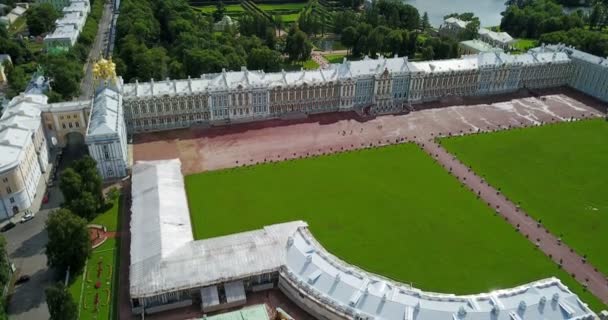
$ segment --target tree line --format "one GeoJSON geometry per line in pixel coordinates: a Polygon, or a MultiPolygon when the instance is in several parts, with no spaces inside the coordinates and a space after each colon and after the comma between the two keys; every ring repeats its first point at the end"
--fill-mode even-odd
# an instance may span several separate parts
{"type": "Polygon", "coordinates": [[[349,49],[351,56],[356,58],[365,55],[375,57],[380,54],[389,56],[396,55],[426,60],[437,59],[453,58],[458,56],[458,43],[452,39],[431,34],[431,28],[427,12],[421,16],[416,8],[400,1],[388,0],[379,0],[374,2],[370,8],[364,12],[357,12],[353,10],[345,10],[336,14],[334,21],[334,32],[340,35],[342,43],[349,49]]]}
{"type": "Polygon", "coordinates": [[[579,1],[559,0],[509,0],[507,9],[502,13],[503,17],[501,21],[500,28],[515,37],[538,39],[540,42],[551,43],[561,42],[602,57],[608,55],[608,45],[606,28],[608,27],[608,0],[591,0],[583,3],[590,6],[590,11],[586,13],[580,9],[569,13],[565,11],[562,5],[580,5],[579,1]]]}
{"type": "MultiPolygon", "coordinates": [[[[60,177],[60,188],[64,198],[64,202],[59,209],[49,215],[46,225],[48,236],[48,242],[46,246],[47,264],[57,270],[62,275],[69,271],[70,279],[83,272],[86,261],[92,253],[92,249],[87,224],[100,213],[108,209],[111,203],[106,201],[102,188],[102,179],[97,170],[95,160],[88,155],[74,162],[69,168],[63,171],[60,177]]],[[[45,289],[46,298],[51,320],[76,320],[78,316],[78,309],[76,303],[64,284],[59,282],[45,289]]],[[[117,201],[118,196],[117,191],[107,194],[111,201],[117,201]]]]}
{"type": "MultiPolygon", "coordinates": [[[[30,79],[30,75],[34,73],[39,66],[43,67],[46,76],[52,79],[51,86],[52,90],[47,93],[50,102],[68,100],[80,94],[80,82],[83,76],[83,65],[86,61],[97,32],[99,20],[103,11],[103,0],[93,0],[91,4],[91,11],[76,44],[67,52],[54,52],[34,51],[28,44],[28,40],[23,38],[10,35],[5,28],[0,28],[0,52],[10,54],[13,64],[5,65],[9,86],[6,94],[10,98],[24,91],[30,79]]],[[[33,4],[31,8],[26,15],[28,30],[32,36],[43,36],[53,30],[55,21],[60,15],[50,4],[33,4]]]]}

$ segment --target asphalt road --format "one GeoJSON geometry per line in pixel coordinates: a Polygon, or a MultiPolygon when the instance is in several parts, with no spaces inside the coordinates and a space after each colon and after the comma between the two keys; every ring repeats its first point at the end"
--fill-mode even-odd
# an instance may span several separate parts
{"type": "Polygon", "coordinates": [[[104,5],[104,10],[98,28],[98,32],[89,54],[87,62],[84,67],[85,69],[85,75],[81,83],[81,93],[80,100],[92,98],[94,91],[94,87],[92,69],[94,62],[100,58],[103,54],[108,45],[109,41],[110,31],[113,12],[112,8],[113,8],[111,0],[104,5]]]}
{"type": "MultiPolygon", "coordinates": [[[[7,250],[10,258],[16,269],[16,276],[29,275],[31,281],[15,286],[9,301],[8,310],[9,318],[18,320],[35,319],[48,319],[49,315],[45,300],[43,288],[48,286],[57,276],[46,266],[47,260],[45,253],[45,247],[48,239],[45,227],[45,223],[50,212],[57,208],[62,201],[62,195],[57,187],[51,187],[49,191],[50,197],[48,203],[43,205],[36,215],[34,219],[24,223],[19,223],[12,229],[3,234],[7,240],[7,250]]],[[[44,182],[39,188],[38,197],[44,194],[44,182]]]]}

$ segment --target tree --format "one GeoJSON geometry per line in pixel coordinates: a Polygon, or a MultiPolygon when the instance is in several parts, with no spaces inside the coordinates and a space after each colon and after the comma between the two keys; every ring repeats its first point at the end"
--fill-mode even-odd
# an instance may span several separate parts
{"type": "Polygon", "coordinates": [[[294,27],[290,31],[287,37],[285,48],[285,52],[288,56],[290,61],[297,61],[301,62],[305,61],[310,58],[312,47],[312,45],[308,39],[307,35],[302,31],[294,27]]]}
{"type": "Polygon", "coordinates": [[[50,320],[76,320],[78,317],[77,306],[70,293],[64,285],[60,283],[57,283],[45,289],[45,292],[47,304],[50,315],[50,320]]]}
{"type": "Polygon", "coordinates": [[[432,60],[434,57],[434,51],[432,46],[426,46],[422,49],[421,53],[423,61],[424,60],[432,60]]]}
{"type": "Polygon", "coordinates": [[[254,48],[248,56],[247,65],[250,70],[263,70],[267,72],[280,71],[281,59],[279,52],[272,50],[267,47],[263,47],[261,48],[254,48]]]}
{"type": "Polygon", "coordinates": [[[61,173],[59,186],[64,197],[65,202],[69,204],[72,200],[76,199],[80,196],[83,187],[82,178],[73,168],[67,168],[61,173]]]}
{"type": "Polygon", "coordinates": [[[99,206],[98,200],[88,191],[83,191],[79,197],[70,201],[67,206],[68,209],[75,214],[87,220],[91,220],[95,217],[98,210],[99,206]]]}
{"type": "Polygon", "coordinates": [[[46,75],[52,80],[52,84],[58,84],[53,86],[55,91],[62,95],[63,99],[67,100],[80,94],[80,82],[83,75],[82,66],[76,57],[66,54],[60,54],[56,55],[47,55],[41,61],[46,71],[46,75]]]}
{"type": "Polygon", "coordinates": [[[352,26],[349,26],[342,31],[341,40],[342,44],[343,44],[348,48],[352,50],[355,45],[358,38],[357,30],[352,26]]]}
{"type": "MultiPolygon", "coordinates": [[[[10,278],[10,263],[6,249],[6,239],[2,236],[0,236],[0,287],[3,288],[8,282],[10,278]]],[[[0,308],[2,308],[1,304],[0,308]]]]}
{"type": "Polygon", "coordinates": [[[431,29],[431,26],[429,18],[428,13],[425,11],[422,17],[421,27],[422,31],[425,31],[431,29]]]}
{"type": "Polygon", "coordinates": [[[26,18],[27,24],[30,34],[35,35],[39,35],[50,32],[54,28],[55,24],[55,20],[61,16],[59,14],[50,3],[41,3],[41,4],[32,6],[26,13],[26,18]]]}
{"type": "Polygon", "coordinates": [[[27,86],[29,80],[22,66],[14,66],[9,69],[7,76],[8,81],[10,88],[15,95],[25,90],[27,86]]]}
{"type": "Polygon", "coordinates": [[[282,16],[278,14],[275,15],[273,15],[273,20],[275,27],[276,28],[278,33],[280,34],[282,27],[283,29],[284,23],[282,16]]]}
{"type": "Polygon", "coordinates": [[[50,215],[46,223],[46,228],[48,235],[48,242],[46,246],[47,264],[64,272],[69,269],[73,274],[80,272],[84,266],[85,262],[91,253],[91,245],[88,231],[86,227],[87,221],[75,215],[67,209],[62,208],[50,215]]]}
{"type": "Polygon", "coordinates": [[[224,17],[226,11],[224,2],[223,1],[219,1],[216,5],[216,10],[213,14],[214,21],[218,22],[219,21],[224,17]]]}
{"type": "Polygon", "coordinates": [[[95,160],[89,155],[85,155],[84,157],[74,162],[72,166],[74,169],[80,176],[82,180],[82,192],[88,192],[95,198],[98,203],[97,207],[101,207],[103,204],[103,187],[102,189],[103,180],[99,173],[97,169],[97,164],[95,160]]]}

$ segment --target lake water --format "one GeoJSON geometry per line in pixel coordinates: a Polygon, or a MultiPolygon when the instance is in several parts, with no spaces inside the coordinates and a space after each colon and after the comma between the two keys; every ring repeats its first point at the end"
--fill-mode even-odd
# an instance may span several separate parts
{"type": "Polygon", "coordinates": [[[443,21],[443,17],[448,14],[453,13],[473,12],[476,16],[480,18],[481,26],[485,27],[499,25],[502,17],[500,13],[505,10],[505,0],[405,0],[405,2],[416,7],[422,16],[425,11],[428,13],[430,21],[433,26],[438,27],[443,21]]]}

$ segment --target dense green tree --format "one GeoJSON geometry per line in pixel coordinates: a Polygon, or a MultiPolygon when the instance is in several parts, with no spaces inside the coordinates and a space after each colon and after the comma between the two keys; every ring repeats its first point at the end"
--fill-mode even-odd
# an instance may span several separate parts
{"type": "Polygon", "coordinates": [[[87,223],[86,220],[75,215],[67,209],[59,209],[50,215],[46,223],[46,228],[48,235],[48,242],[46,246],[47,263],[51,266],[63,272],[69,269],[72,274],[79,273],[84,266],[86,259],[91,255],[91,245],[88,231],[86,227],[87,223]]]}
{"type": "Polygon", "coordinates": [[[604,32],[594,31],[578,28],[577,28],[566,31],[560,31],[543,34],[539,39],[540,42],[549,44],[552,43],[561,43],[573,46],[581,50],[603,57],[608,56],[608,34],[604,32]]]}
{"type": "MultiPolygon", "coordinates": [[[[8,255],[6,248],[7,243],[5,238],[2,236],[0,236],[0,288],[4,288],[5,285],[9,282],[10,278],[10,263],[8,255]]],[[[3,307],[0,303],[0,309],[3,309],[3,307]]]]}
{"type": "Polygon", "coordinates": [[[545,33],[563,30],[565,31],[574,28],[582,28],[584,25],[584,19],[582,13],[578,11],[573,13],[568,14],[564,13],[563,7],[551,0],[535,0],[512,4],[502,13],[503,17],[500,26],[501,30],[508,32],[513,36],[518,37],[536,38],[545,33]]]}
{"type": "Polygon", "coordinates": [[[426,31],[431,29],[431,26],[429,18],[428,13],[425,11],[422,17],[421,22],[421,29],[422,31],[426,31]]]}
{"type": "Polygon", "coordinates": [[[82,188],[81,192],[88,192],[96,199],[97,203],[97,207],[101,207],[104,203],[103,192],[103,180],[97,168],[97,163],[90,155],[86,155],[78,160],[74,162],[72,166],[77,173],[81,176],[82,182],[82,188]]]}
{"type": "Polygon", "coordinates": [[[85,191],[80,194],[79,198],[73,200],[68,203],[67,207],[70,211],[79,216],[87,220],[92,220],[96,215],[98,211],[98,200],[89,192],[85,191]]]}
{"type": "Polygon", "coordinates": [[[50,3],[39,3],[41,4],[33,5],[26,13],[26,19],[29,32],[33,35],[40,35],[52,31],[55,25],[55,20],[61,16],[50,3]]]}
{"type": "Polygon", "coordinates": [[[272,72],[280,70],[281,62],[281,57],[279,53],[266,47],[260,48],[254,48],[250,53],[248,57],[247,63],[247,67],[251,70],[263,70],[267,72],[272,72]]]}
{"type": "Polygon", "coordinates": [[[312,47],[312,45],[308,39],[307,35],[296,27],[295,27],[290,30],[286,40],[285,52],[288,56],[290,61],[295,61],[302,62],[307,60],[310,58],[312,47]]]}
{"type": "Polygon", "coordinates": [[[76,320],[78,317],[78,312],[76,303],[74,301],[72,296],[65,286],[61,283],[57,283],[45,289],[46,300],[48,309],[50,314],[50,320],[76,320]]]}
{"type": "Polygon", "coordinates": [[[22,66],[14,66],[10,67],[7,73],[7,77],[10,89],[15,95],[25,90],[26,87],[29,81],[29,78],[22,66]]]}
{"type": "Polygon", "coordinates": [[[216,50],[198,49],[194,49],[186,51],[186,56],[184,61],[184,65],[188,71],[188,73],[192,76],[200,75],[204,73],[214,73],[219,72],[228,67],[228,63],[225,56],[216,50]]]}
{"type": "Polygon", "coordinates": [[[421,52],[421,56],[423,60],[432,60],[435,54],[432,46],[426,46],[422,48],[421,52]]]}
{"type": "Polygon", "coordinates": [[[223,1],[219,0],[216,5],[216,9],[213,13],[213,15],[214,21],[218,22],[218,21],[222,20],[222,19],[226,13],[225,5],[223,1]]]}
{"type": "Polygon", "coordinates": [[[59,185],[65,201],[66,203],[70,203],[72,200],[77,199],[80,195],[83,189],[83,184],[82,177],[72,168],[66,168],[61,174],[60,179],[60,183],[59,185]]]}
{"type": "Polygon", "coordinates": [[[276,15],[273,15],[273,22],[277,31],[278,32],[280,33],[284,26],[284,22],[282,16],[278,14],[274,14],[276,15]]]}
{"type": "Polygon", "coordinates": [[[341,40],[342,44],[344,44],[347,48],[352,49],[355,45],[358,39],[358,35],[357,31],[354,26],[349,26],[342,31],[341,40]]]}
{"type": "Polygon", "coordinates": [[[83,75],[82,66],[75,56],[67,54],[59,54],[55,55],[48,55],[41,61],[44,67],[45,73],[52,81],[51,85],[53,86],[54,91],[62,95],[63,98],[67,100],[80,94],[80,82],[83,75]],[[57,84],[56,86],[52,84],[57,84]]]}

